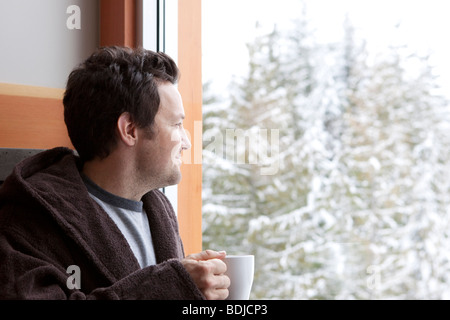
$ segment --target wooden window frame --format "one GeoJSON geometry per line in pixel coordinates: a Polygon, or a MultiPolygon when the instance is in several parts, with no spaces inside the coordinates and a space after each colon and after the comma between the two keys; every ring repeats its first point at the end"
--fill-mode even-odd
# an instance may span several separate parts
{"type": "Polygon", "coordinates": [[[187,131],[191,133],[191,139],[192,147],[190,164],[182,165],[182,180],[178,187],[178,214],[180,226],[180,232],[184,243],[186,254],[202,251],[202,170],[201,159],[202,143],[201,132],[194,131],[194,124],[202,122],[202,66],[201,27],[201,0],[178,0],[178,64],[181,74],[178,88],[182,97],[186,115],[184,124],[187,131]],[[201,161],[196,160],[197,156],[201,161]]]}

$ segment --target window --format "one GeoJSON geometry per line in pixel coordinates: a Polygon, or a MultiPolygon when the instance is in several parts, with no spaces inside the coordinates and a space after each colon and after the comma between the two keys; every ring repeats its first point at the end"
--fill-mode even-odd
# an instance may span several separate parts
{"type": "Polygon", "coordinates": [[[444,14],[450,5],[442,1],[380,1],[286,0],[281,2],[224,0],[220,1],[203,1],[203,77],[204,81],[203,130],[203,247],[225,250],[230,254],[254,254],[256,261],[255,279],[251,299],[441,299],[450,297],[449,259],[450,201],[450,103],[448,58],[450,50],[444,36],[450,25],[444,14]]]}

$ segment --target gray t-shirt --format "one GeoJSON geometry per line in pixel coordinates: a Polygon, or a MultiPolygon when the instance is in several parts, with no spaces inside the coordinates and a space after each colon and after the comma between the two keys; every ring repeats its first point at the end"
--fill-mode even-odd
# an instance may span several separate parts
{"type": "Polygon", "coordinates": [[[82,175],[83,180],[92,199],[96,201],[106,212],[116,224],[128,242],[137,260],[142,268],[156,264],[156,259],[151,234],[148,218],[146,213],[143,207],[143,203],[119,197],[108,192],[102,189],[86,176],[82,175]]]}

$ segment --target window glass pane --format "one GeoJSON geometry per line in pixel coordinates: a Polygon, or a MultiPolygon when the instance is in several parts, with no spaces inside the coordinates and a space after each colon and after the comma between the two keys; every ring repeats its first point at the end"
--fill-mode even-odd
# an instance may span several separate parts
{"type": "Polygon", "coordinates": [[[450,299],[450,211],[450,104],[450,49],[446,36],[450,21],[446,16],[450,3],[437,0],[356,1],[312,0],[245,0],[203,0],[203,77],[204,81],[203,130],[203,248],[226,250],[230,254],[254,254],[257,261],[251,299],[450,299]]]}

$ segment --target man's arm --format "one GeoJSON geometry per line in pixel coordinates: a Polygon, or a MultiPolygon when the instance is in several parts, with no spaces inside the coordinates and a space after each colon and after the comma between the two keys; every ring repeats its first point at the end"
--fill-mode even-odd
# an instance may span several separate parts
{"type": "Polygon", "coordinates": [[[156,265],[140,269],[116,281],[109,281],[111,285],[99,285],[99,283],[107,283],[106,279],[101,280],[92,275],[93,270],[86,266],[81,266],[79,272],[81,288],[74,287],[70,281],[71,274],[67,273],[66,268],[53,261],[53,262],[36,250],[34,246],[16,233],[13,244],[0,235],[0,299],[47,299],[51,300],[72,299],[125,299],[194,300],[205,299],[205,297],[179,259],[171,259],[156,265]],[[92,288],[93,283],[86,285],[88,280],[97,282],[97,287],[92,288]]]}

